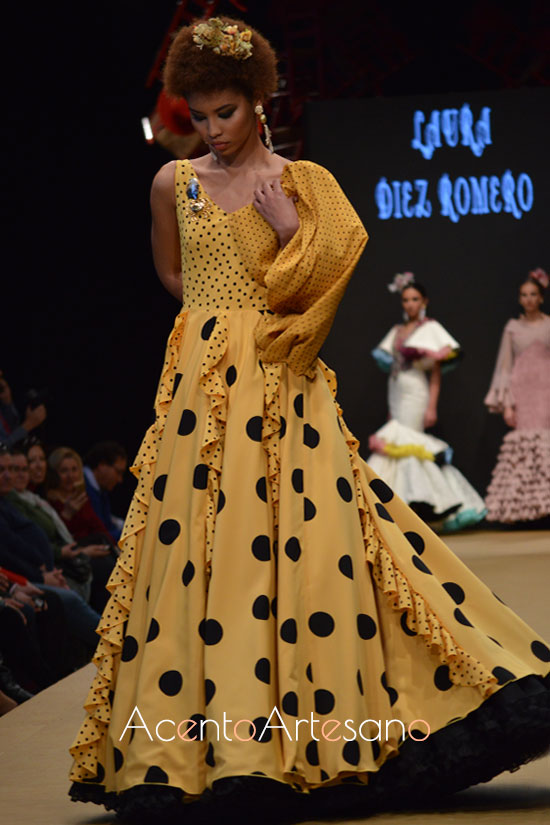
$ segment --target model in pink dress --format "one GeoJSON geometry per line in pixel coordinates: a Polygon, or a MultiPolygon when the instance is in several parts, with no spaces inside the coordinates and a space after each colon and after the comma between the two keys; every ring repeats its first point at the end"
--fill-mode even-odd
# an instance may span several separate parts
{"type": "Polygon", "coordinates": [[[519,301],[525,313],[520,318],[509,320],[504,329],[490,390],[484,401],[492,412],[502,413],[506,422],[512,429],[504,438],[486,496],[487,520],[508,523],[540,519],[550,514],[550,317],[540,309],[549,279],[542,269],[532,271],[520,288],[519,301]]]}

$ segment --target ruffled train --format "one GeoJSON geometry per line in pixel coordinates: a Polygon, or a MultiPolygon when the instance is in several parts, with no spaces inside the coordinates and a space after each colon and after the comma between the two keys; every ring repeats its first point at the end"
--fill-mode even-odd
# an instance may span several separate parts
{"type": "Polygon", "coordinates": [[[487,520],[505,523],[537,520],[550,515],[550,429],[514,429],[505,435],[485,500],[488,511],[487,520]]]}
{"type": "Polygon", "coordinates": [[[181,815],[181,803],[215,802],[221,793],[242,794],[243,805],[275,788],[275,798],[304,812],[372,810],[394,804],[397,791],[406,804],[421,794],[453,791],[515,767],[543,752],[550,742],[549,648],[487,590],[359,457],[358,443],[346,426],[337,402],[335,375],[321,362],[314,381],[294,376],[283,364],[259,364],[251,338],[258,312],[211,313],[181,312],[170,336],[155,405],[156,416],[132,469],[138,484],[120,543],[121,553],[108,585],[111,595],[98,628],[100,639],[93,661],[98,669],[85,704],[87,715],[73,745],[72,798],[97,802],[131,817],[144,810],[181,815]],[[202,740],[185,756],[132,738],[120,744],[118,734],[134,705],[157,707],[161,719],[179,712],[184,720],[203,718],[225,702],[241,710],[256,707],[250,718],[259,723],[275,703],[291,721],[299,712],[374,719],[432,720],[432,733],[425,742],[388,738],[334,745],[317,741],[287,743],[281,734],[236,745],[202,740]],[[258,533],[249,550],[247,517],[258,533]]]}

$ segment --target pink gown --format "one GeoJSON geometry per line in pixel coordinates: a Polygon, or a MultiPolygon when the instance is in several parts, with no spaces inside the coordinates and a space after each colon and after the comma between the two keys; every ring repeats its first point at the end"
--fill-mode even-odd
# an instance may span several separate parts
{"type": "Polygon", "coordinates": [[[504,438],[487,492],[486,505],[488,509],[487,520],[507,523],[539,519],[550,514],[550,316],[545,315],[539,321],[529,322],[522,318],[509,320],[504,329],[490,390],[484,401],[492,412],[502,413],[506,407],[513,407],[516,415],[516,426],[504,438]]]}

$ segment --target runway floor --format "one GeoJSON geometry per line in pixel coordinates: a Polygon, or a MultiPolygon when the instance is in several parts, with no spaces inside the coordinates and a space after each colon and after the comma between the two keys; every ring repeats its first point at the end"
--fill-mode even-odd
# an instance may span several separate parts
{"type": "MultiPolygon", "coordinates": [[[[0,718],[0,821],[16,825],[108,825],[117,821],[114,816],[93,805],[71,802],[67,795],[70,758],[67,750],[83,717],[82,705],[94,672],[93,666],[89,665],[0,718]]],[[[446,538],[452,550],[516,612],[546,639],[550,639],[550,531],[507,532],[478,531],[446,538]]],[[[489,783],[475,787],[451,797],[446,807],[385,814],[353,821],[358,825],[364,822],[375,825],[507,825],[550,825],[550,755],[513,773],[501,775],[489,783]]],[[[263,825],[259,821],[242,822],[242,825],[263,825]]],[[[223,823],[233,822],[229,812],[223,823]]],[[[153,825],[163,825],[158,819],[153,825]]]]}

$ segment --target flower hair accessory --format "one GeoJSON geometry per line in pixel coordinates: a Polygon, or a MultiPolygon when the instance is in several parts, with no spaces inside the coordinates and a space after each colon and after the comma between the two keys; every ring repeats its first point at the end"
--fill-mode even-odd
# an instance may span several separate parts
{"type": "Polygon", "coordinates": [[[405,272],[396,274],[392,282],[388,286],[388,290],[393,293],[397,292],[401,292],[404,288],[414,283],[415,278],[413,272],[405,272]]]}
{"type": "Polygon", "coordinates": [[[220,18],[214,17],[193,26],[193,41],[201,50],[205,47],[220,55],[233,57],[238,60],[245,60],[252,56],[252,33],[250,29],[239,30],[237,25],[224,23],[220,18]]]}
{"type": "Polygon", "coordinates": [[[529,277],[534,280],[541,284],[542,287],[546,289],[550,283],[550,279],[547,273],[543,269],[539,267],[534,270],[529,272],[529,277]]]}

